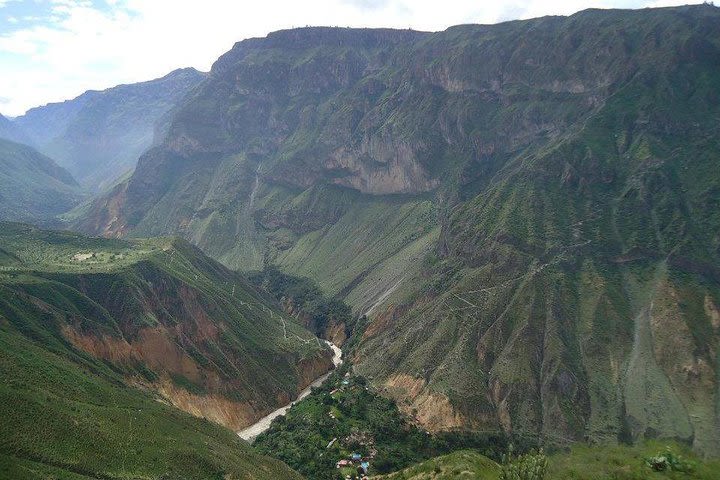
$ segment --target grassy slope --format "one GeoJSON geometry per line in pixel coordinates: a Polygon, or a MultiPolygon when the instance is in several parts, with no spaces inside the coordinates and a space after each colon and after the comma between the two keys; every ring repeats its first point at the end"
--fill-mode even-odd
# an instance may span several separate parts
{"type": "Polygon", "coordinates": [[[285,466],[252,453],[232,432],[172,408],[168,403],[195,398],[196,413],[220,422],[237,401],[243,412],[257,417],[296,393],[300,382],[315,374],[298,367],[304,361],[316,362],[315,372],[322,372],[325,355],[310,333],[288,321],[285,331],[278,312],[241,279],[184,242],[162,239],[131,242],[88,238],[69,233],[44,231],[19,224],[1,223],[2,249],[0,272],[0,366],[2,377],[2,467],[14,478],[44,478],[40,472],[56,472],[63,478],[72,478],[68,471],[94,478],[154,478],[166,473],[172,478],[216,478],[226,472],[232,478],[294,478],[285,466]],[[142,341],[147,332],[162,332],[147,349],[142,341]],[[220,412],[207,407],[215,398],[222,402],[220,412]],[[164,380],[174,385],[173,389],[161,388],[164,380]]]}
{"type": "Polygon", "coordinates": [[[113,478],[182,478],[215,479],[227,474],[229,478],[302,478],[280,463],[258,455],[233,433],[214,424],[188,415],[158,401],[149,393],[125,386],[121,375],[105,364],[70,349],[55,339],[55,345],[48,348],[47,339],[30,337],[18,332],[13,323],[17,321],[33,321],[20,316],[31,311],[17,312],[11,317],[5,309],[0,322],[0,371],[3,381],[0,391],[0,410],[3,420],[0,430],[0,476],[4,478],[23,479],[56,478],[60,479],[113,478]]]}
{"type": "Polygon", "coordinates": [[[21,295],[28,295],[46,303],[51,311],[60,318],[72,312],[67,322],[79,336],[98,340],[90,345],[91,350],[132,370],[137,359],[159,375],[168,374],[183,387],[188,382],[201,392],[221,394],[237,401],[248,401],[265,411],[279,403],[281,397],[290,397],[297,392],[303,374],[297,366],[325,354],[311,334],[288,320],[285,327],[279,313],[237,275],[204,256],[198,250],[183,242],[161,239],[127,242],[86,238],[74,234],[40,231],[19,225],[4,224],[3,240],[5,248],[21,260],[23,265],[7,267],[3,280],[5,287],[21,295]],[[145,343],[147,334],[162,331],[161,344],[145,343]],[[122,353],[126,343],[141,350],[140,358],[122,353]],[[154,356],[157,349],[171,355],[165,359],[154,356]],[[77,254],[93,257],[78,260],[77,254]],[[266,378],[264,382],[255,382],[253,378],[266,378]]]}
{"type": "Polygon", "coordinates": [[[499,464],[472,450],[466,451],[460,451],[431,459],[398,472],[386,475],[371,477],[377,479],[400,480],[433,480],[460,479],[495,480],[499,477],[499,464]]]}
{"type": "Polygon", "coordinates": [[[56,165],[54,161],[28,146],[0,139],[0,220],[35,221],[50,218],[68,210],[78,203],[81,197],[80,187],[67,171],[56,165]]]}
{"type": "Polygon", "coordinates": [[[435,221],[432,203],[428,201],[404,202],[390,201],[357,202],[335,223],[300,237],[293,247],[279,254],[276,261],[282,269],[316,280],[323,290],[331,294],[344,296],[358,313],[364,313],[373,303],[367,304],[390,290],[406,276],[412,275],[437,238],[437,231],[433,227],[435,221]]]}
{"type": "MultiPolygon", "coordinates": [[[[628,446],[602,447],[575,446],[570,452],[554,454],[549,457],[549,467],[546,480],[637,480],[660,479],[685,479],[710,480],[715,478],[720,465],[717,461],[703,462],[688,451],[676,445],[671,446],[675,453],[681,452],[684,458],[694,463],[695,467],[693,473],[677,472],[654,472],[645,465],[644,459],[665,451],[665,444],[657,442],[650,442],[632,448],[628,446]]],[[[497,479],[499,474],[499,465],[474,451],[467,450],[432,459],[396,473],[372,478],[394,480],[410,480],[464,478],[497,479]]]]}

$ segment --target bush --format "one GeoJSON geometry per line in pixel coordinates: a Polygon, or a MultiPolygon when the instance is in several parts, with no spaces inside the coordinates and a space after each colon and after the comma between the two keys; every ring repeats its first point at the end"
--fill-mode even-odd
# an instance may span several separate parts
{"type": "Polygon", "coordinates": [[[687,473],[692,472],[694,467],[693,463],[684,459],[679,455],[673,453],[670,447],[666,447],[665,452],[661,452],[654,456],[646,459],[645,462],[652,470],[657,472],[672,471],[683,472],[687,473]]]}
{"type": "Polygon", "coordinates": [[[503,456],[503,462],[499,479],[502,480],[544,480],[547,471],[548,459],[541,448],[538,452],[532,451],[528,454],[517,456],[513,456],[513,448],[511,444],[508,454],[503,456]]]}

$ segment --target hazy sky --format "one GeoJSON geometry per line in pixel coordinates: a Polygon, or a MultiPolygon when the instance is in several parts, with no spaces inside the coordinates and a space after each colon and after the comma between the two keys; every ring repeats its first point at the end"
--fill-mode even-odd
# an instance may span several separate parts
{"type": "Polygon", "coordinates": [[[530,18],[550,14],[570,14],[589,7],[610,8],[631,8],[697,3],[692,0],[435,0],[252,0],[0,0],[0,113],[13,117],[34,106],[75,97],[87,89],[97,89],[159,77],[178,67],[192,66],[207,71],[215,59],[241,39],[264,35],[274,30],[309,25],[390,27],[437,31],[459,23],[494,23],[505,20],[530,18]]]}

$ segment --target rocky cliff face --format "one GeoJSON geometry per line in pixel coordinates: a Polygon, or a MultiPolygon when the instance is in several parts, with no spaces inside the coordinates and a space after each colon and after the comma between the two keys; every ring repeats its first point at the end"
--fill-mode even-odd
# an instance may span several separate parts
{"type": "Polygon", "coordinates": [[[717,107],[720,49],[720,13],[710,6],[634,11],[585,11],[569,17],[547,18],[489,26],[459,26],[434,34],[369,30],[300,29],[242,42],[216,62],[207,83],[173,115],[164,141],[141,158],[135,175],[109,196],[98,200],[78,227],[110,235],[152,235],[171,232],[183,235],[226,265],[248,270],[273,263],[290,272],[311,277],[329,294],[338,295],[371,319],[355,357],[357,368],[376,379],[428,428],[496,428],[550,441],[583,439],[612,441],[650,436],[677,437],[713,454],[717,452],[717,328],[712,317],[719,300],[717,267],[719,260],[717,107]]]}
{"type": "MultiPolygon", "coordinates": [[[[652,437],[677,438],[708,454],[718,454],[718,376],[716,353],[720,336],[712,312],[718,298],[718,217],[710,210],[720,177],[712,174],[699,178],[697,173],[715,170],[720,154],[712,138],[718,124],[700,119],[716,117],[716,103],[712,101],[716,73],[717,46],[697,52],[697,31],[719,39],[720,29],[705,22],[717,15],[717,9],[648,12],[653,28],[645,32],[624,30],[653,61],[623,76],[621,86],[612,82],[614,94],[591,108],[581,126],[556,135],[541,149],[526,152],[510,162],[471,200],[457,205],[444,226],[436,256],[418,280],[428,279],[414,298],[402,300],[372,320],[357,356],[361,371],[382,380],[405,408],[430,427],[445,428],[463,424],[482,429],[497,428],[560,444],[568,439],[612,441],[652,437]],[[668,46],[665,59],[651,54],[652,47],[670,40],[659,32],[682,25],[690,29],[688,36],[668,46]],[[436,396],[432,403],[451,407],[431,410],[427,399],[436,396]],[[682,14],[670,20],[664,14],[682,14]]],[[[602,13],[577,14],[577,21],[605,17],[602,13]]]]}

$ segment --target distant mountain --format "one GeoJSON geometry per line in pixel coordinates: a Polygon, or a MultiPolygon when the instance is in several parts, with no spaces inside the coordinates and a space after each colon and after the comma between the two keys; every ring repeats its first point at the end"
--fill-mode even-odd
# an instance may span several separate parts
{"type": "Polygon", "coordinates": [[[28,146],[0,139],[0,220],[33,221],[45,221],[70,209],[82,199],[81,189],[71,175],[52,160],[28,146]]]}
{"type": "Polygon", "coordinates": [[[12,122],[12,121],[1,115],[0,116],[0,139],[8,140],[19,143],[30,144],[31,142],[28,136],[24,133],[20,127],[12,122]]]}
{"type": "Polygon", "coordinates": [[[205,78],[205,74],[191,68],[174,71],[164,77],[151,81],[119,86],[102,91],[89,91],[72,100],[31,109],[24,115],[15,119],[14,123],[25,131],[39,150],[51,157],[74,175],[84,187],[94,190],[100,190],[110,185],[115,179],[133,168],[140,154],[152,144],[155,126],[168,112],[205,78]]]}
{"type": "Polygon", "coordinates": [[[233,433],[215,424],[238,430],[285,403],[318,376],[332,368],[331,351],[321,347],[313,335],[292,322],[236,274],[207,258],[196,248],[181,240],[161,239],[128,242],[90,238],[66,232],[43,231],[23,224],[0,223],[0,394],[3,440],[0,444],[0,475],[4,478],[71,478],[142,478],[301,478],[285,466],[255,453],[233,433]],[[7,465],[37,474],[6,473],[7,465]],[[181,411],[215,422],[200,421],[181,411]]]}
{"type": "Polygon", "coordinates": [[[367,314],[353,362],[428,429],[503,430],[547,442],[636,440],[645,437],[677,438],[708,454],[720,454],[720,378],[717,353],[720,343],[720,123],[720,9],[706,6],[637,10],[589,10],[567,17],[552,17],[490,25],[462,25],[438,33],[386,30],[311,28],[284,31],[238,43],[215,63],[207,80],[171,115],[164,138],[142,156],[133,175],[91,205],[74,227],[105,236],[180,234],[229,267],[250,270],[272,264],[293,275],[310,277],[329,295],[346,300],[357,314],[367,314]]]}

